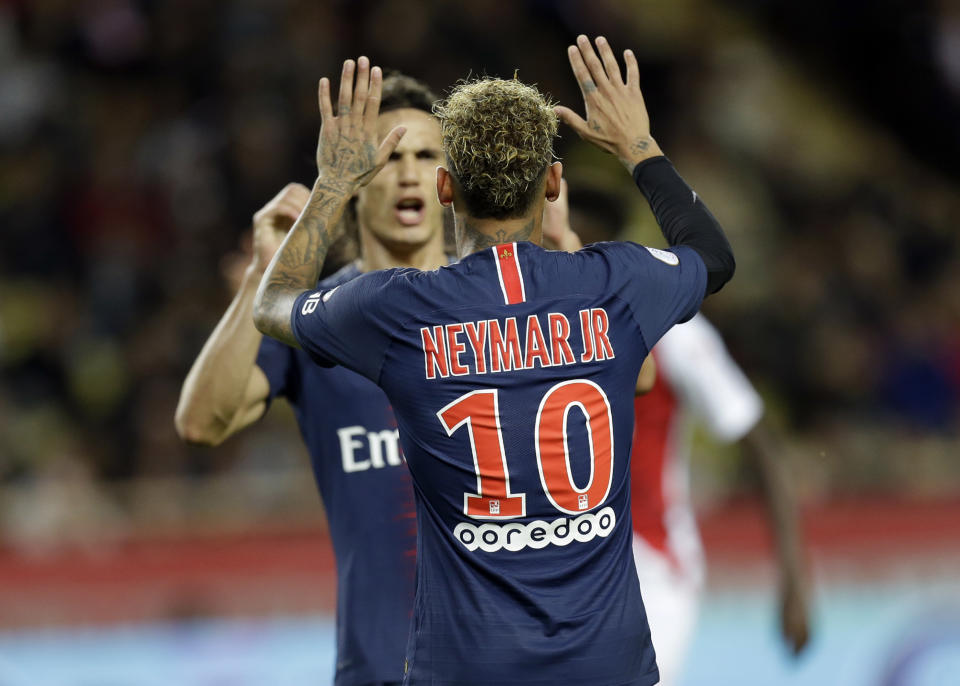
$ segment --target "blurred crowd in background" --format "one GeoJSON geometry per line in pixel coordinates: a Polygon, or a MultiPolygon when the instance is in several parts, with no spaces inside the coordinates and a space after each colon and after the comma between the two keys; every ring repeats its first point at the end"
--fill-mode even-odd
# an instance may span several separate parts
{"type": "MultiPolygon", "coordinates": [[[[185,481],[245,472],[285,474],[296,483],[270,480],[260,501],[233,502],[234,509],[277,508],[295,492],[316,506],[298,432],[287,414],[273,411],[260,427],[215,449],[185,447],[174,434],[173,415],[183,377],[230,299],[229,274],[254,212],[288,182],[312,183],[317,130],[316,81],[339,73],[341,60],[361,54],[424,80],[439,92],[468,75],[519,76],[566,105],[582,107],[564,50],[578,32],[607,35],[614,47],[636,51],[655,137],[726,228],[738,258],[738,276],[706,310],[765,399],[772,421],[788,441],[792,475],[805,501],[862,493],[933,497],[960,493],[960,209],[960,6],[950,2],[695,0],[564,1],[316,0],[9,0],[0,4],[0,483],[3,493],[0,529],[15,539],[34,541],[84,528],[103,532],[128,525],[132,509],[154,507],[156,516],[176,517],[170,496],[136,497],[121,486],[144,479],[185,481]]],[[[662,243],[642,198],[618,164],[563,130],[559,148],[575,205],[604,224],[599,236],[662,243]]],[[[752,487],[736,452],[701,443],[695,475],[707,495],[729,497],[752,487]]]]}

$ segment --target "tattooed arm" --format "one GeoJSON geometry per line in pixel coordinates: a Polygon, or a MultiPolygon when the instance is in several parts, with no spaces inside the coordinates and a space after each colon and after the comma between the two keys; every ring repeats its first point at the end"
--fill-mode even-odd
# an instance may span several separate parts
{"type": "Polygon", "coordinates": [[[295,298],[304,291],[314,288],[329,248],[335,238],[340,218],[352,195],[383,167],[406,130],[402,127],[395,127],[378,146],[377,126],[382,84],[382,71],[378,66],[371,69],[368,58],[360,57],[355,65],[353,59],[343,62],[337,116],[333,115],[329,79],[320,79],[318,98],[322,122],[317,149],[318,175],[304,209],[273,258],[262,279],[254,303],[254,323],[261,332],[293,346],[298,346],[291,329],[290,318],[295,298]]]}
{"type": "Polygon", "coordinates": [[[293,346],[299,347],[291,331],[290,316],[294,301],[301,292],[315,287],[330,244],[335,240],[334,231],[351,195],[349,188],[343,184],[329,183],[319,177],[313,187],[307,205],[273,259],[262,278],[254,303],[254,323],[260,332],[293,346]]]}

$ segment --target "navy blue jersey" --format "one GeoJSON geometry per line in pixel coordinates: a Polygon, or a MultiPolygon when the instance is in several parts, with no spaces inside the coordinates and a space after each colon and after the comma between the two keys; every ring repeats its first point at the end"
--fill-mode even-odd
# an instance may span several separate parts
{"type": "Polygon", "coordinates": [[[397,417],[404,454],[413,477],[418,521],[417,589],[407,656],[406,682],[438,684],[648,685],[659,678],[631,552],[630,457],[635,382],[646,353],[669,327],[694,315],[704,295],[707,274],[701,258],[689,248],[660,251],[629,243],[602,243],[571,253],[546,251],[531,243],[511,243],[472,254],[459,263],[428,272],[405,269],[370,273],[332,290],[323,288],[300,295],[291,314],[294,334],[306,352],[320,364],[340,363],[377,382],[388,394],[397,417]]]}
{"type": "MultiPolygon", "coordinates": [[[[315,365],[304,352],[265,337],[256,360],[270,382],[270,397],[285,395],[292,405],[309,453],[315,477],[326,509],[337,567],[337,686],[353,686],[377,682],[400,681],[413,602],[416,543],[416,524],[410,474],[403,466],[396,423],[386,395],[371,381],[342,367],[325,368],[315,365]]],[[[357,277],[361,272],[351,264],[319,284],[326,290],[357,277]]]]}

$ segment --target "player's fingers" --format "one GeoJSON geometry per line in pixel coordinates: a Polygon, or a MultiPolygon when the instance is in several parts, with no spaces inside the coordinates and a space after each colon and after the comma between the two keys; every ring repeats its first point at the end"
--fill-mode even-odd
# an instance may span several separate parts
{"type": "Polygon", "coordinates": [[[364,56],[360,56],[357,61],[356,84],[353,100],[353,113],[355,117],[359,118],[363,116],[369,88],[370,70],[370,66],[368,58],[364,56]]]}
{"type": "Polygon", "coordinates": [[[796,633],[794,643],[794,651],[796,655],[802,652],[808,643],[809,639],[809,627],[806,621],[802,621],[796,633]]]}
{"type": "Polygon", "coordinates": [[[278,208],[278,212],[295,218],[299,215],[306,203],[305,201],[303,202],[288,201],[281,204],[278,208]]]}
{"type": "Polygon", "coordinates": [[[306,203],[310,195],[310,190],[305,186],[301,184],[295,184],[288,195],[293,204],[301,206],[306,203]]]}
{"type": "Polygon", "coordinates": [[[554,108],[556,113],[562,121],[572,128],[577,133],[583,137],[588,130],[587,122],[574,111],[567,107],[558,105],[554,108]]]}
{"type": "Polygon", "coordinates": [[[628,49],[624,51],[624,56],[626,67],[627,81],[627,85],[631,87],[635,87],[639,88],[639,70],[637,60],[632,50],[628,49]]]}
{"type": "Polygon", "coordinates": [[[622,85],[623,81],[620,67],[608,41],[605,37],[601,36],[596,39],[596,45],[601,57],[605,72],[610,81],[615,84],[622,85]]]}
{"type": "Polygon", "coordinates": [[[375,168],[379,169],[386,163],[392,153],[396,148],[407,129],[402,126],[397,126],[390,131],[381,143],[375,159],[375,168]]]}
{"type": "Polygon", "coordinates": [[[798,592],[792,591],[782,600],[781,619],[783,636],[795,655],[801,653],[809,638],[809,628],[804,600],[798,592]]]}
{"type": "Polygon", "coordinates": [[[355,64],[353,60],[349,59],[344,62],[342,71],[339,95],[337,116],[340,117],[347,115],[351,112],[353,89],[353,79],[355,68],[355,64]]]}
{"type": "Polygon", "coordinates": [[[584,62],[598,88],[607,85],[608,79],[602,63],[598,57],[593,46],[585,35],[580,35],[577,39],[577,46],[584,62]]]}
{"type": "Polygon", "coordinates": [[[270,206],[269,213],[287,215],[293,214],[298,215],[307,202],[308,198],[286,196],[275,202],[270,206]]]}
{"type": "Polygon", "coordinates": [[[382,90],[382,70],[378,65],[371,68],[370,79],[370,83],[364,115],[367,125],[375,128],[380,106],[382,90]]]}
{"type": "Polygon", "coordinates": [[[285,207],[283,208],[279,208],[277,212],[273,216],[276,218],[282,218],[289,221],[292,225],[300,216],[301,212],[285,207]]]}
{"type": "Polygon", "coordinates": [[[303,208],[307,205],[309,198],[304,199],[298,199],[290,201],[284,204],[284,211],[290,213],[294,213],[298,215],[302,212],[303,208]]]}
{"type": "Polygon", "coordinates": [[[290,199],[296,201],[300,199],[306,199],[309,195],[310,192],[308,188],[302,184],[295,182],[291,182],[285,186],[283,190],[278,194],[277,198],[290,199]]]}
{"type": "Polygon", "coordinates": [[[332,105],[330,95],[330,83],[328,78],[324,77],[320,79],[318,86],[318,100],[322,121],[327,121],[333,117],[332,105]]]}
{"type": "Polygon", "coordinates": [[[805,646],[807,641],[807,637],[804,632],[794,630],[788,637],[788,643],[793,654],[796,655],[800,654],[805,646]]]}
{"type": "Polygon", "coordinates": [[[568,57],[572,70],[577,81],[584,99],[593,98],[598,88],[584,62],[580,51],[577,46],[569,46],[568,51],[568,57]]]}
{"type": "Polygon", "coordinates": [[[297,193],[301,192],[308,193],[310,192],[308,188],[303,184],[298,182],[290,182],[284,187],[283,192],[288,193],[297,193]]]}

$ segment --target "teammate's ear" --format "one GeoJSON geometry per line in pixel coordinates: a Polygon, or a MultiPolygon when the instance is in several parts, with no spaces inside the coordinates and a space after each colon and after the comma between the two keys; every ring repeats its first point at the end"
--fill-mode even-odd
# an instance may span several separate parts
{"type": "Polygon", "coordinates": [[[445,207],[449,207],[452,203],[454,199],[453,184],[451,174],[442,166],[437,166],[437,194],[440,204],[445,207]]]}
{"type": "Polygon", "coordinates": [[[547,168],[546,175],[545,197],[552,202],[558,198],[561,191],[562,177],[562,163],[558,161],[553,163],[547,168]]]}

